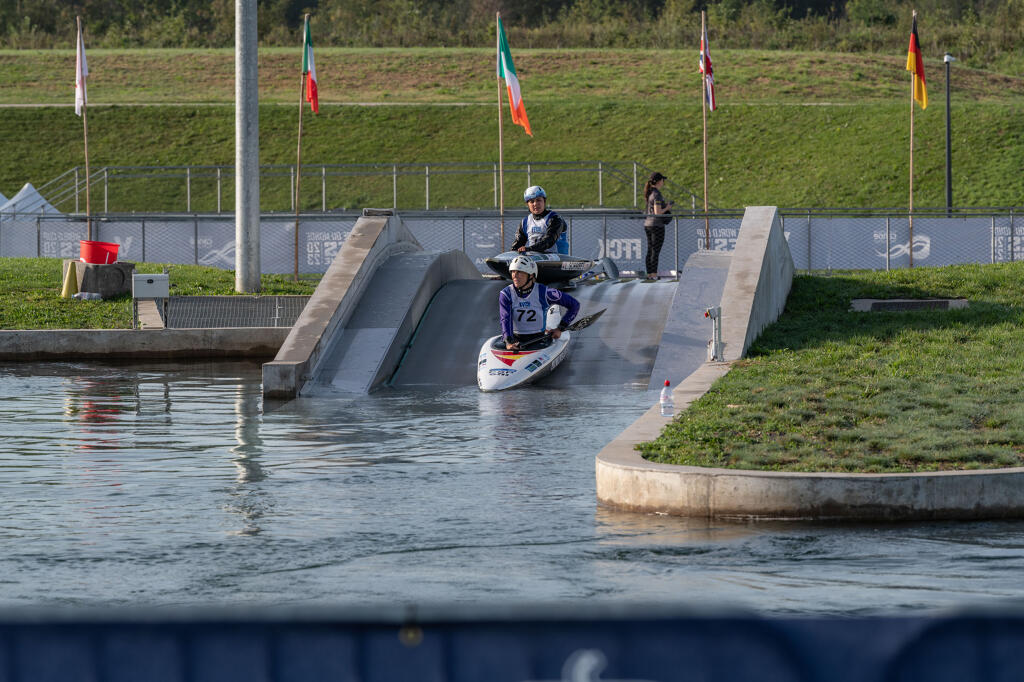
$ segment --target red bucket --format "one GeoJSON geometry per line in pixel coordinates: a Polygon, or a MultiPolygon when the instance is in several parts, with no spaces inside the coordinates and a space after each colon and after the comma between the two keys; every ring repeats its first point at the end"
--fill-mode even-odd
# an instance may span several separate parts
{"type": "Polygon", "coordinates": [[[116,262],[120,244],[96,241],[80,240],[80,261],[93,264],[111,264],[116,262]]]}

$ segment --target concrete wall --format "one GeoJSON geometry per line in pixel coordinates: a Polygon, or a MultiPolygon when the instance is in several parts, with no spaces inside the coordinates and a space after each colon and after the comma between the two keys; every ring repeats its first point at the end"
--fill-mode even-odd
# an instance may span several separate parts
{"type": "Polygon", "coordinates": [[[729,361],[743,358],[750,345],[765,327],[777,320],[783,309],[791,287],[794,270],[793,262],[776,207],[747,207],[741,226],[722,296],[722,333],[724,360],[729,361]]]}
{"type": "Polygon", "coordinates": [[[0,331],[0,360],[37,361],[100,359],[130,359],[233,358],[264,359],[275,355],[289,332],[288,328],[261,328],[166,329],[140,330],[30,330],[0,331]]]}
{"type": "Polygon", "coordinates": [[[480,280],[481,276],[472,261],[461,251],[441,252],[411,252],[392,257],[378,269],[369,288],[343,330],[336,331],[322,362],[302,394],[315,390],[315,384],[330,385],[332,391],[368,392],[388,381],[396,369],[425,312],[437,291],[451,280],[471,279],[480,280]]]}
{"type": "Polygon", "coordinates": [[[266,398],[287,400],[296,397],[304,384],[314,373],[331,336],[346,323],[378,267],[391,256],[404,251],[421,250],[420,246],[399,219],[389,213],[385,215],[365,215],[358,220],[279,350],[274,360],[263,367],[263,393],[266,398]]]}

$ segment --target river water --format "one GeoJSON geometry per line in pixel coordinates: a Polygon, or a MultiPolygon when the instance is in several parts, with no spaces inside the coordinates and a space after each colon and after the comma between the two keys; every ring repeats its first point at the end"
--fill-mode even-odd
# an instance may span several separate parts
{"type": "Polygon", "coordinates": [[[482,394],[474,387],[382,391],[368,396],[328,395],[263,410],[259,364],[245,363],[115,365],[48,363],[8,365],[0,370],[0,490],[0,605],[12,606],[484,604],[658,603],[746,609],[767,614],[887,614],[1002,603],[1024,597],[1024,521],[847,525],[713,522],[614,512],[595,505],[594,454],[647,408],[656,394],[634,389],[536,387],[500,394],[482,394]]]}

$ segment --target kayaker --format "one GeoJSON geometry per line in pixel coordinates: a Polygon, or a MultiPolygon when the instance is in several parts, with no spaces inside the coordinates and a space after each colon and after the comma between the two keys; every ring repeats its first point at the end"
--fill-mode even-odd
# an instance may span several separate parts
{"type": "Polygon", "coordinates": [[[523,343],[548,335],[557,340],[579,312],[580,304],[575,298],[561,291],[536,282],[537,264],[527,256],[519,255],[512,260],[509,267],[512,283],[501,290],[499,297],[499,320],[506,349],[513,350],[521,348],[523,343]],[[560,305],[566,309],[556,329],[545,329],[548,308],[553,305],[560,305]]]}
{"type": "Polygon", "coordinates": [[[525,191],[523,196],[530,213],[522,219],[511,250],[520,252],[531,251],[541,253],[558,253],[564,255],[568,254],[567,226],[564,220],[556,213],[547,208],[547,194],[541,186],[530,186],[525,191]]]}

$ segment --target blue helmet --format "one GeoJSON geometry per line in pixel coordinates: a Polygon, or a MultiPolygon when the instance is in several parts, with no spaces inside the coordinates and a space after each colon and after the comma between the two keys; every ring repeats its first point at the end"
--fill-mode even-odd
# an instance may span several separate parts
{"type": "Polygon", "coordinates": [[[527,202],[538,197],[542,197],[546,198],[546,192],[542,187],[534,185],[527,188],[524,193],[523,198],[524,202],[527,202]]]}

